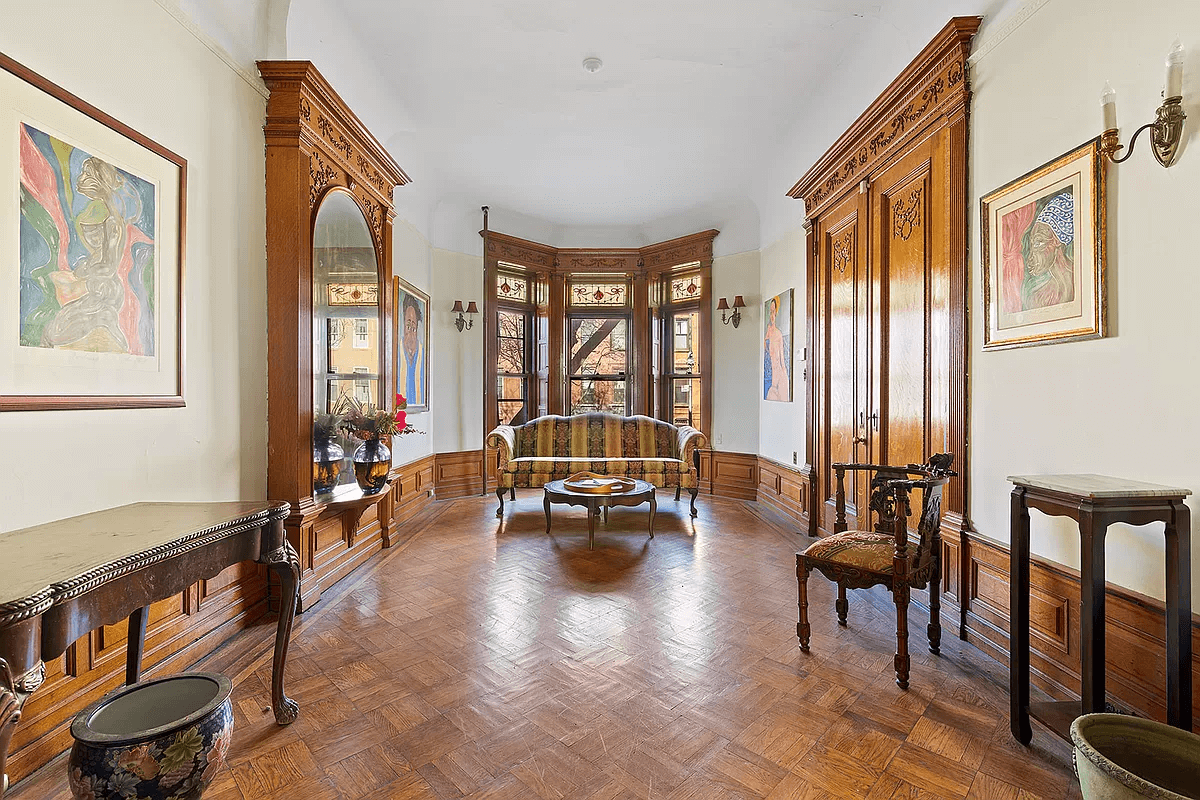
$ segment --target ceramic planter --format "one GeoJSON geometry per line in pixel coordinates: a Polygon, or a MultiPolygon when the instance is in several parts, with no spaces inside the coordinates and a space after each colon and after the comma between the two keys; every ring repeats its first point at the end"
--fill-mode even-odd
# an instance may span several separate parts
{"type": "Polygon", "coordinates": [[[1130,800],[1136,798],[1155,800],[1195,800],[1200,797],[1200,736],[1154,721],[1118,714],[1099,713],[1081,716],[1072,724],[1071,735],[1074,746],[1074,761],[1084,800],[1130,800]]]}
{"type": "Polygon", "coordinates": [[[197,800],[223,765],[230,743],[233,721],[230,699],[232,684],[226,676],[202,673],[186,673],[127,686],[93,704],[76,716],[70,729],[75,740],[68,765],[70,790],[78,800],[115,800],[122,797],[143,800],[197,800]]]}

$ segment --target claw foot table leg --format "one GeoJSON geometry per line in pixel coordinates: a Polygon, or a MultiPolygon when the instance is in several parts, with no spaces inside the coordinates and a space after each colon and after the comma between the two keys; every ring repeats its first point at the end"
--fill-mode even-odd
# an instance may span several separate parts
{"type": "Polygon", "coordinates": [[[287,653],[299,595],[299,564],[298,555],[290,543],[285,541],[282,547],[266,555],[262,560],[280,579],[281,589],[280,606],[273,661],[272,682],[272,704],[277,724],[288,725],[296,720],[299,708],[295,701],[287,697],[284,691],[284,672],[287,653]]]}

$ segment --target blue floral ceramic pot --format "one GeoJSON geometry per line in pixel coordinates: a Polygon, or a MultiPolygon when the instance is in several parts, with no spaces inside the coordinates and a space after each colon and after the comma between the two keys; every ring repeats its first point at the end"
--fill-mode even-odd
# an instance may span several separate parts
{"type": "Polygon", "coordinates": [[[222,674],[186,673],[130,685],[88,707],[76,716],[70,729],[75,740],[69,763],[69,784],[74,797],[83,800],[111,800],[133,798],[140,800],[197,800],[223,765],[232,735],[231,681],[222,674]]]}

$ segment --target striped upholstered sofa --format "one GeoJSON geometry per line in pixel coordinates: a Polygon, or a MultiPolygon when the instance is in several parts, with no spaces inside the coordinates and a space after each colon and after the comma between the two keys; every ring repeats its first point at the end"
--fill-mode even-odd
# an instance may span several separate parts
{"type": "Polygon", "coordinates": [[[699,456],[697,450],[708,443],[705,435],[691,426],[678,426],[646,416],[623,417],[601,413],[587,413],[570,416],[546,415],[519,426],[500,425],[487,436],[487,445],[499,449],[499,464],[497,496],[500,502],[497,515],[503,515],[504,493],[510,492],[515,500],[515,488],[539,487],[549,482],[583,471],[641,479],[660,487],[676,487],[676,500],[682,487],[691,493],[691,515],[696,515],[695,501],[698,491],[699,456]]]}

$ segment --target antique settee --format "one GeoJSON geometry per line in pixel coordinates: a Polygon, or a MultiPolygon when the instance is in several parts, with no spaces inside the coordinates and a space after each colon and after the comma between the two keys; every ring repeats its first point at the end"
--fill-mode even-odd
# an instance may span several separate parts
{"type": "Polygon", "coordinates": [[[682,488],[691,493],[691,515],[696,516],[695,502],[699,485],[699,456],[697,450],[708,443],[705,435],[693,427],[675,425],[646,416],[623,417],[605,413],[586,413],[570,416],[547,415],[518,426],[499,425],[487,436],[487,445],[499,449],[499,460],[497,496],[500,502],[497,515],[503,515],[504,493],[510,492],[515,500],[515,488],[537,487],[582,471],[641,479],[660,487],[676,487],[676,500],[682,488]]]}

